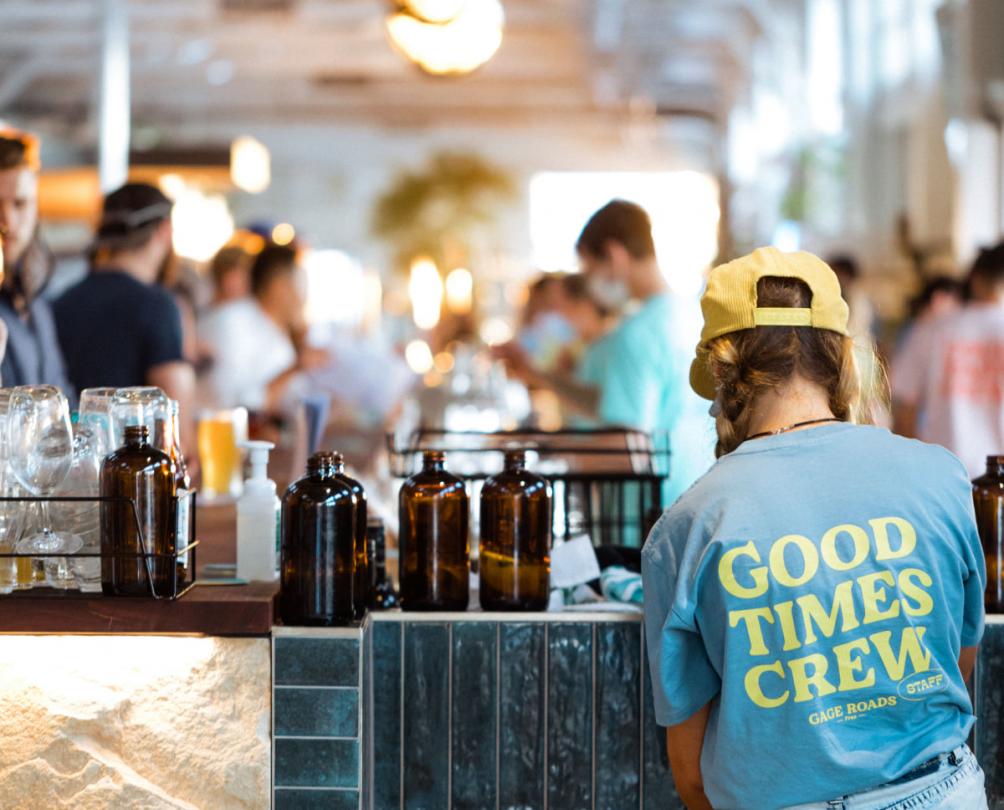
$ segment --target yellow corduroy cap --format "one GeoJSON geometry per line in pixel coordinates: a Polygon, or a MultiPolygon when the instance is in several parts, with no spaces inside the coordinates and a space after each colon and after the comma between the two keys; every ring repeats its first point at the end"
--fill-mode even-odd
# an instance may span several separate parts
{"type": "Polygon", "coordinates": [[[729,333],[761,326],[799,326],[830,330],[843,335],[848,335],[848,307],[842,297],[839,282],[833,270],[819,258],[808,252],[785,253],[773,247],[762,247],[747,255],[717,267],[710,272],[706,288],[701,300],[704,323],[695,358],[691,366],[690,377],[691,386],[701,397],[711,400],[715,399],[715,383],[708,361],[708,345],[713,339],[729,333]],[[759,307],[757,301],[757,282],[764,277],[798,278],[807,284],[813,294],[809,308],[759,307]]]}

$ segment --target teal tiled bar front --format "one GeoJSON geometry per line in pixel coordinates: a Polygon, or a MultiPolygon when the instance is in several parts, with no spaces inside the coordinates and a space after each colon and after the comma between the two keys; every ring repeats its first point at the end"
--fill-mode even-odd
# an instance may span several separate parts
{"type": "MultiPolygon", "coordinates": [[[[360,809],[473,810],[516,808],[523,810],[680,810],[666,763],[663,731],[655,723],[639,613],[492,614],[488,613],[410,614],[391,612],[370,615],[362,627],[326,630],[275,629],[273,648],[273,745],[274,807],[278,810],[360,809]]],[[[974,689],[978,719],[972,743],[986,773],[990,810],[1004,810],[1004,751],[999,743],[1004,732],[1004,617],[990,617],[981,651],[974,689]]]]}

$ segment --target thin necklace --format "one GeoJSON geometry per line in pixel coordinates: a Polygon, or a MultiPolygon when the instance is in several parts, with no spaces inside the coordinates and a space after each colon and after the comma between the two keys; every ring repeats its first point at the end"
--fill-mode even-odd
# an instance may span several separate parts
{"type": "Polygon", "coordinates": [[[843,420],[833,417],[828,417],[803,421],[784,427],[769,431],[762,432],[746,437],[745,441],[781,434],[803,427],[818,424],[833,422],[842,422],[843,420]]]}

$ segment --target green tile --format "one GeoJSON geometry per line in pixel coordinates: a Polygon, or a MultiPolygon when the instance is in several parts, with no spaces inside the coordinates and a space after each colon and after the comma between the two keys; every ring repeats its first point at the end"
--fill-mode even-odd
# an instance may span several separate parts
{"type": "Polygon", "coordinates": [[[360,810],[360,799],[358,791],[352,790],[314,790],[292,789],[277,789],[275,793],[274,810],[360,810]]]}
{"type": "Polygon", "coordinates": [[[357,737],[359,726],[359,693],[357,689],[342,688],[322,689],[303,689],[287,687],[276,687],[274,694],[274,717],[273,722],[276,736],[306,736],[357,737]]]}
{"type": "Polygon", "coordinates": [[[359,686],[359,639],[334,638],[330,639],[320,638],[279,637],[274,639],[274,681],[276,685],[305,686],[359,686]]]}
{"type": "Polygon", "coordinates": [[[359,742],[355,740],[300,740],[279,737],[275,741],[275,787],[336,787],[359,788],[359,742]]]}

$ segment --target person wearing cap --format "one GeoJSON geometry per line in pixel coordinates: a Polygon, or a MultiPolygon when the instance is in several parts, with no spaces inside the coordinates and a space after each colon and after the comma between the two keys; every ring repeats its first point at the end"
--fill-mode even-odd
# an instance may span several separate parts
{"type": "Polygon", "coordinates": [[[4,349],[0,366],[0,378],[5,386],[48,384],[57,386],[73,400],[74,394],[67,380],[50,305],[41,295],[51,277],[52,264],[50,255],[40,238],[38,224],[37,186],[40,167],[38,141],[29,134],[11,130],[0,130],[0,245],[2,252],[3,281],[0,285],[0,349],[4,349]]]}
{"type": "Polygon", "coordinates": [[[85,278],[59,296],[53,308],[70,379],[80,390],[92,387],[121,387],[150,385],[162,388],[169,397],[179,401],[183,415],[192,400],[195,374],[183,354],[181,317],[175,299],[156,282],[172,257],[171,201],[154,186],[132,182],[107,195],[91,253],[91,270],[85,278]]]}
{"type": "Polygon", "coordinates": [[[986,575],[966,470],[948,451],[855,422],[862,408],[847,309],[833,271],[814,255],[763,248],[711,271],[702,302],[704,324],[690,376],[694,390],[713,403],[718,439],[716,464],[659,519],[642,552],[646,632],[657,721],[667,728],[667,747],[677,789],[689,809],[712,808],[826,810],[860,808],[975,810],[987,807],[983,774],[965,743],[975,718],[967,689],[983,627],[983,594],[986,575]]]}

